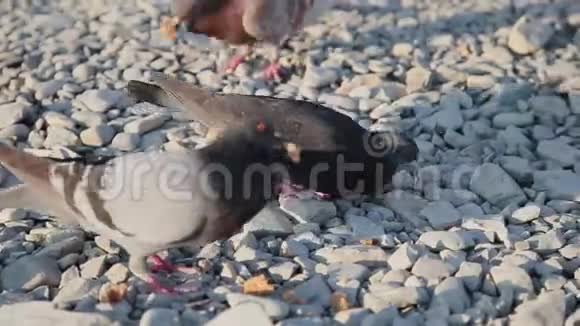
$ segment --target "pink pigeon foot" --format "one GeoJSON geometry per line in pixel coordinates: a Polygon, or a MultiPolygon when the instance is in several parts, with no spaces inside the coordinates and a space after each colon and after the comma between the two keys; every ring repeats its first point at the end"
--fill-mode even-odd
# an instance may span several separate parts
{"type": "Polygon", "coordinates": [[[177,270],[177,267],[163,259],[160,256],[156,255],[152,255],[150,258],[152,263],[151,270],[152,271],[156,273],[161,271],[169,273],[173,272],[177,270]]]}
{"type": "Polygon", "coordinates": [[[232,58],[231,59],[226,67],[226,72],[234,72],[239,65],[245,61],[245,55],[236,55],[232,58]]]}
{"type": "Polygon", "coordinates": [[[162,271],[168,273],[177,272],[181,272],[187,274],[194,275],[199,274],[199,270],[195,268],[186,267],[180,266],[176,266],[168,262],[157,255],[153,255],[149,258],[151,258],[151,264],[152,262],[151,270],[154,272],[158,272],[162,271]]]}
{"type": "Polygon", "coordinates": [[[263,73],[264,73],[264,77],[269,80],[280,79],[281,79],[281,74],[283,70],[282,66],[278,63],[273,62],[267,66],[263,73]]]}

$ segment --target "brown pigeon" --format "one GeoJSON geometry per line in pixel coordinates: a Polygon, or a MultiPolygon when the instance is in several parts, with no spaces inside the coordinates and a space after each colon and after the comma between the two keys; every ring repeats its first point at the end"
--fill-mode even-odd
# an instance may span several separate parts
{"type": "Polygon", "coordinates": [[[331,7],[331,2],[327,0],[180,0],[173,0],[173,11],[175,16],[162,22],[162,31],[174,38],[176,26],[183,22],[188,31],[213,37],[234,45],[242,46],[242,51],[235,56],[230,62],[227,69],[233,71],[250,53],[253,46],[257,43],[262,43],[270,47],[270,64],[264,72],[267,79],[280,78],[281,67],[278,62],[279,48],[285,42],[295,33],[316,20],[323,12],[331,7]]]}
{"type": "Polygon", "coordinates": [[[170,292],[175,289],[164,286],[155,278],[150,275],[146,265],[146,256],[153,255],[155,265],[172,272],[175,268],[154,254],[161,250],[188,245],[201,245],[231,236],[264,207],[276,194],[274,189],[279,179],[275,170],[276,162],[284,161],[281,148],[273,133],[272,125],[266,121],[248,121],[241,128],[229,130],[213,143],[198,150],[185,153],[153,152],[130,153],[110,160],[103,164],[87,164],[80,162],[63,163],[39,157],[0,143],[0,163],[24,183],[0,191],[0,208],[24,208],[47,214],[66,224],[79,225],[86,230],[100,234],[116,242],[129,253],[129,269],[138,277],[149,283],[155,291],[170,292]]]}
{"type": "Polygon", "coordinates": [[[144,101],[184,113],[191,119],[201,122],[209,128],[207,138],[212,138],[248,119],[267,119],[272,122],[275,131],[282,141],[291,160],[288,169],[288,178],[294,186],[315,190],[328,196],[343,196],[352,193],[376,195],[383,194],[386,186],[391,184],[392,176],[399,165],[417,159],[418,147],[414,142],[397,132],[369,132],[347,116],[325,107],[311,102],[271,97],[216,93],[164,75],[153,76],[153,84],[133,80],[128,83],[129,93],[139,101],[144,101]]]}

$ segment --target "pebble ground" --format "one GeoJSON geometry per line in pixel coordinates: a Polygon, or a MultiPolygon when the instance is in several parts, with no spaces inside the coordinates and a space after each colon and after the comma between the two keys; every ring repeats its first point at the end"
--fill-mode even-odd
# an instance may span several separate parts
{"type": "MultiPolygon", "coordinates": [[[[289,75],[282,82],[264,82],[259,74],[265,63],[260,53],[229,76],[218,73],[231,52],[221,43],[194,35],[182,35],[177,43],[163,38],[159,31],[160,17],[167,13],[167,0],[38,0],[0,1],[0,139],[29,148],[34,154],[68,157],[87,153],[110,154],[159,149],[177,151],[200,144],[202,129],[197,123],[178,121],[158,107],[132,102],[124,91],[128,79],[146,79],[154,71],[167,73],[205,87],[230,93],[270,95],[316,101],[345,114],[368,129],[382,130],[395,125],[415,139],[420,149],[419,159],[394,177],[396,188],[377,201],[318,201],[308,197],[288,199],[261,212],[242,232],[226,241],[160,253],[174,262],[196,266],[204,271],[202,279],[172,275],[199,284],[198,292],[180,296],[153,294],[126,269],[127,254],[105,238],[58,225],[35,212],[5,209],[0,212],[0,325],[44,325],[47,320],[64,325],[266,325],[289,326],[356,325],[371,326],[394,325],[580,325],[580,97],[580,4],[576,1],[518,0],[430,0],[372,1],[382,7],[335,9],[291,39],[281,56],[289,75]],[[253,295],[258,287],[265,295],[253,295]]],[[[0,170],[0,182],[4,188],[16,182],[5,170],[0,170]]]]}

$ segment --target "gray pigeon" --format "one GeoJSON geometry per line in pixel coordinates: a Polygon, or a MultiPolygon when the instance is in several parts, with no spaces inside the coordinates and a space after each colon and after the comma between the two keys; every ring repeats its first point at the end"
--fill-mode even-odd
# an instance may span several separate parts
{"type": "Polygon", "coordinates": [[[188,31],[213,37],[235,45],[242,45],[243,50],[233,58],[227,68],[229,70],[234,70],[250,52],[252,47],[257,43],[262,43],[270,48],[270,64],[264,72],[267,79],[279,78],[281,67],[277,62],[279,47],[304,26],[312,24],[324,11],[332,7],[332,2],[327,0],[179,0],[173,0],[173,8],[174,18],[162,22],[162,29],[173,37],[175,33],[175,26],[181,23],[185,24],[188,31]]]}
{"type": "MultiPolygon", "coordinates": [[[[81,162],[59,162],[35,156],[0,142],[0,163],[24,183],[0,191],[0,208],[24,208],[47,214],[66,224],[79,225],[88,231],[103,235],[121,245],[130,255],[129,268],[136,276],[150,284],[155,291],[169,292],[176,289],[163,286],[158,279],[150,275],[146,263],[146,257],[161,250],[188,245],[200,245],[231,236],[264,207],[268,200],[276,196],[275,188],[277,182],[276,162],[281,162],[283,158],[270,124],[262,121],[247,122],[242,128],[232,128],[208,146],[185,153],[153,152],[127,154],[110,160],[102,164],[89,164],[81,162]]],[[[164,266],[171,266],[155,255],[155,261],[164,266]]]]}
{"type": "Polygon", "coordinates": [[[249,119],[268,119],[272,124],[291,160],[287,165],[289,176],[284,195],[293,193],[295,189],[313,189],[321,198],[342,197],[351,193],[370,195],[381,195],[392,186],[392,177],[400,166],[417,159],[418,147],[414,141],[395,130],[390,130],[370,132],[349,117],[324,106],[307,101],[261,96],[217,93],[162,74],[154,74],[151,83],[130,80],[127,87],[130,94],[139,101],[145,101],[167,108],[181,117],[199,121],[210,129],[206,136],[209,141],[229,128],[249,119]]]}

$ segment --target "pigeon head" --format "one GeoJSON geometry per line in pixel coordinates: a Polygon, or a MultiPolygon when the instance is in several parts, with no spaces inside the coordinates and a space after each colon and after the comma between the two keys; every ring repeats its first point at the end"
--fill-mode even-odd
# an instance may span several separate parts
{"type": "Polygon", "coordinates": [[[275,160],[275,155],[280,152],[279,150],[282,146],[278,138],[275,136],[272,124],[268,121],[255,119],[250,121],[244,122],[234,126],[228,129],[220,136],[222,144],[226,147],[236,151],[242,150],[251,157],[255,157],[256,160],[264,163],[275,160]]]}

